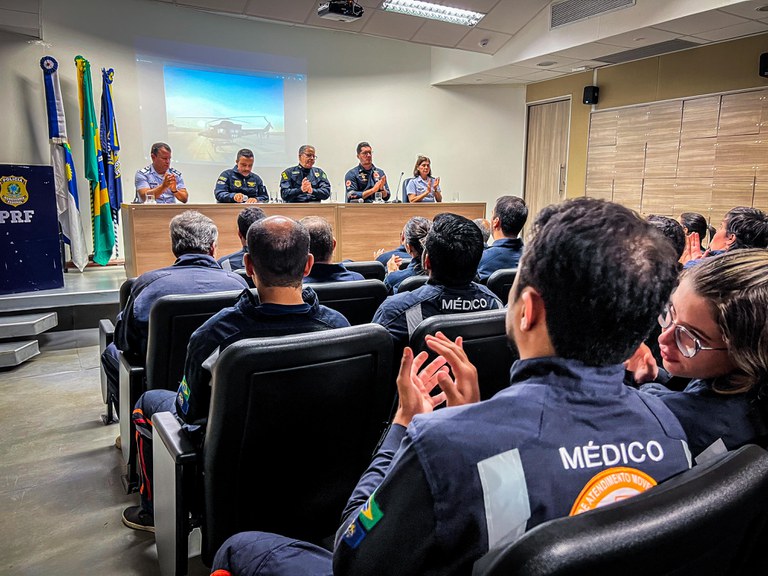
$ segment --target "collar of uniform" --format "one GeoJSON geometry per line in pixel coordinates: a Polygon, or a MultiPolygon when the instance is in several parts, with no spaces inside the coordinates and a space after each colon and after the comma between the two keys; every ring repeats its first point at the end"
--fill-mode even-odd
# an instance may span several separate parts
{"type": "Polygon", "coordinates": [[[316,310],[319,306],[319,302],[316,294],[311,288],[303,287],[302,294],[303,304],[289,305],[283,305],[268,303],[261,303],[256,289],[246,289],[240,296],[236,305],[244,311],[250,307],[250,314],[262,314],[270,316],[285,315],[307,314],[316,310]]]}
{"type": "Polygon", "coordinates": [[[358,165],[359,171],[366,172],[366,173],[371,172],[375,170],[377,170],[376,166],[372,164],[370,169],[366,169],[362,167],[362,164],[360,164],[358,165]]]}
{"type": "Polygon", "coordinates": [[[237,170],[237,166],[235,165],[232,170],[233,171],[233,175],[237,176],[245,180],[247,180],[253,172],[249,173],[248,177],[243,175],[237,170]]]}
{"type": "Polygon", "coordinates": [[[590,388],[619,393],[624,389],[623,379],[624,375],[624,368],[622,364],[603,366],[589,366],[577,360],[551,356],[514,361],[510,371],[510,384],[531,380],[537,380],[546,385],[550,380],[556,383],[557,388],[573,387],[582,390],[590,388]]]}
{"type": "Polygon", "coordinates": [[[220,268],[220,266],[216,260],[211,256],[207,254],[191,253],[183,254],[177,258],[173,265],[176,266],[199,266],[211,268],[220,268]]]}
{"type": "Polygon", "coordinates": [[[523,244],[523,240],[518,237],[513,238],[506,237],[495,240],[491,247],[512,248],[517,249],[522,248],[523,244]]]}

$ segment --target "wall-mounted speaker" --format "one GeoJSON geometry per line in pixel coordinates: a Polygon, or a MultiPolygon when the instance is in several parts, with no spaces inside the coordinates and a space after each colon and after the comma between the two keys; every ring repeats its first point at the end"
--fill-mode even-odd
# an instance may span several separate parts
{"type": "Polygon", "coordinates": [[[759,72],[760,76],[768,78],[768,52],[761,54],[759,62],[759,72]]]}
{"type": "Polygon", "coordinates": [[[583,94],[583,103],[589,105],[597,104],[598,102],[599,88],[596,86],[585,86],[583,94]]]}

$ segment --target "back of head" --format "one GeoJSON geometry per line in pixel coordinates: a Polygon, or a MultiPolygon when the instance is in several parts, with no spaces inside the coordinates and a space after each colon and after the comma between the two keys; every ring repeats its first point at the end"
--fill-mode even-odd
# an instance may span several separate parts
{"type": "Polygon", "coordinates": [[[491,229],[490,231],[489,223],[486,219],[482,218],[477,218],[472,221],[478,226],[481,231],[482,236],[484,244],[488,242],[491,234],[491,229]]]}
{"type": "Polygon", "coordinates": [[[238,216],[237,222],[239,234],[245,239],[249,228],[253,223],[266,217],[265,213],[260,207],[250,206],[243,209],[238,216]]]}
{"type": "Polygon", "coordinates": [[[247,235],[248,253],[259,281],[265,286],[274,287],[301,287],[304,269],[308,260],[310,239],[307,229],[298,222],[282,216],[272,216],[255,222],[249,229],[247,235]]]}
{"type": "Polygon", "coordinates": [[[499,218],[501,230],[506,237],[517,237],[520,233],[527,220],[528,214],[528,209],[523,199],[515,196],[503,196],[497,199],[493,212],[493,216],[499,218]]]}
{"type": "Polygon", "coordinates": [[[726,233],[734,235],[735,241],[730,245],[729,250],[744,248],[764,248],[768,247],[768,217],[763,211],[756,208],[748,207],[737,207],[730,210],[725,217],[725,223],[726,233]]]}
{"type": "Polygon", "coordinates": [[[628,358],[650,331],[677,281],[677,259],[670,243],[652,226],[632,211],[618,204],[584,197],[545,207],[537,216],[532,236],[521,259],[517,276],[515,300],[524,287],[532,287],[541,295],[546,312],[546,324],[552,344],[558,356],[597,366],[617,364],[628,358]]]}
{"type": "Polygon", "coordinates": [[[657,228],[672,244],[678,256],[678,260],[682,255],[686,246],[686,239],[685,232],[682,225],[677,221],[669,217],[657,215],[649,215],[646,220],[657,228]]]}
{"type": "Polygon", "coordinates": [[[425,238],[425,248],[430,264],[430,275],[433,280],[447,286],[460,286],[468,284],[474,279],[483,250],[482,236],[477,226],[470,220],[462,216],[450,213],[442,213],[435,216],[430,229],[425,238]]]}
{"type": "Polygon", "coordinates": [[[424,240],[430,229],[432,224],[428,218],[417,216],[408,220],[403,230],[404,243],[407,247],[410,246],[412,250],[416,253],[416,257],[420,258],[424,250],[424,240]]]}
{"type": "Polygon", "coordinates": [[[169,228],[173,253],[177,258],[184,254],[194,253],[205,254],[210,254],[217,241],[218,233],[217,227],[211,219],[197,211],[188,210],[176,216],[171,220],[169,228]]]}
{"type": "Polygon", "coordinates": [[[329,222],[323,218],[318,216],[308,216],[301,219],[300,222],[308,231],[310,238],[310,243],[309,250],[315,258],[315,262],[323,263],[327,263],[331,262],[334,246],[334,242],[332,228],[329,222]]]}
{"type": "Polygon", "coordinates": [[[707,234],[709,234],[709,239],[711,240],[715,232],[714,228],[709,225],[706,219],[702,214],[690,212],[685,212],[680,215],[680,223],[684,228],[684,232],[689,234],[694,232],[698,234],[701,242],[702,242],[707,238],[707,234]]]}
{"type": "Polygon", "coordinates": [[[703,260],[700,264],[684,271],[682,278],[686,279],[697,294],[708,301],[715,319],[727,342],[729,355],[737,369],[728,382],[737,392],[759,384],[768,385],[768,251],[761,249],[737,249],[703,260]]]}

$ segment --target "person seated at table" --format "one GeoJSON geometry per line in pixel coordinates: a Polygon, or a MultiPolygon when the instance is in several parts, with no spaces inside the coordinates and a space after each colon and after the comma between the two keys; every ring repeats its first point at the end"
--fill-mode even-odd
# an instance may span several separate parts
{"type": "Polygon", "coordinates": [[[188,195],[181,172],[170,167],[172,155],[170,146],[162,141],[152,144],[151,151],[152,164],[136,172],[135,177],[136,201],[146,202],[148,194],[153,196],[156,203],[160,204],[177,203],[175,202],[187,203],[188,195]]]}
{"type": "Polygon", "coordinates": [[[323,169],[313,167],[317,157],[315,149],[312,145],[302,145],[298,151],[299,164],[282,172],[280,185],[281,197],[286,203],[295,203],[318,202],[330,198],[331,190],[331,185],[323,169]]]}
{"type": "Polygon", "coordinates": [[[401,270],[402,257],[395,254],[391,256],[387,264],[387,274],[384,281],[390,293],[397,293],[400,284],[408,277],[427,274],[422,265],[422,257],[424,250],[423,242],[432,224],[427,218],[417,216],[409,219],[403,230],[404,241],[408,255],[411,259],[406,268],[401,270]]]}
{"type": "Polygon", "coordinates": [[[442,193],[439,185],[440,178],[433,178],[431,171],[431,162],[428,157],[419,155],[417,158],[413,173],[414,178],[410,179],[406,187],[407,198],[410,203],[421,202],[442,202],[442,193]]]}
{"type": "Polygon", "coordinates": [[[357,272],[347,270],[343,263],[331,263],[337,240],[333,237],[332,227],[324,218],[316,216],[309,216],[301,219],[300,223],[306,228],[310,236],[310,252],[314,258],[314,262],[308,275],[303,278],[303,284],[364,280],[363,275],[357,272]]]}
{"type": "Polygon", "coordinates": [[[374,202],[376,193],[381,193],[382,200],[387,201],[390,197],[386,174],[379,168],[374,165],[372,159],[372,148],[368,142],[360,142],[356,148],[359,165],[349,170],[345,176],[346,202],[362,202],[369,203],[374,202]]]}
{"type": "Polygon", "coordinates": [[[249,206],[241,211],[237,219],[237,233],[242,246],[241,250],[224,256],[218,259],[218,262],[224,270],[240,270],[245,269],[244,256],[247,252],[246,234],[251,224],[266,217],[266,215],[261,208],[254,206],[249,206]]]}
{"type": "Polygon", "coordinates": [[[246,203],[269,202],[269,195],[267,189],[260,177],[253,171],[254,157],[253,152],[249,149],[241,149],[237,153],[235,166],[231,169],[223,171],[218,178],[214,190],[214,195],[218,203],[246,203]]]}
{"type": "Polygon", "coordinates": [[[492,235],[494,239],[493,244],[485,250],[478,267],[478,279],[485,284],[495,270],[516,268],[523,252],[523,242],[519,235],[527,220],[528,214],[528,209],[523,199],[515,196],[503,196],[498,198],[493,211],[491,222],[492,235]]]}
{"type": "MultiPolygon", "coordinates": [[[[709,258],[682,273],[680,283],[658,319],[663,331],[658,338],[664,369],[657,367],[652,356],[645,352],[643,372],[658,382],[665,382],[670,375],[693,379],[683,391],[673,391],[658,383],[643,385],[640,390],[659,397],[679,419],[687,435],[692,454],[696,456],[717,440],[722,440],[726,449],[732,450],[748,443],[757,443],[765,446],[768,439],[768,322],[768,251],[763,249],[739,249],[709,258]]],[[[629,368],[636,373],[639,366],[630,360],[629,368]]]]}

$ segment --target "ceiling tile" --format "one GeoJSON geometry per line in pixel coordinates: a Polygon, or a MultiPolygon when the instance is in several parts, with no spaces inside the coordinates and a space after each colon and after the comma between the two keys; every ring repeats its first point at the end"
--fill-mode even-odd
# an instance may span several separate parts
{"type": "Polygon", "coordinates": [[[507,65],[486,71],[489,74],[507,77],[514,77],[527,75],[539,70],[538,68],[523,67],[515,65],[507,65]]]}
{"type": "Polygon", "coordinates": [[[363,30],[364,33],[405,40],[410,40],[424,23],[424,19],[412,16],[371,9],[371,15],[363,30]]]}
{"type": "Polygon", "coordinates": [[[700,33],[742,23],[744,23],[745,19],[723,12],[716,10],[691,15],[684,18],[677,19],[655,25],[654,27],[663,30],[673,32],[679,35],[690,35],[702,37],[700,33]]]}
{"type": "Polygon", "coordinates": [[[489,54],[494,54],[507,42],[512,38],[512,36],[496,32],[474,28],[458,43],[457,48],[489,54]],[[486,45],[481,45],[481,42],[486,45]]]}
{"type": "Polygon", "coordinates": [[[569,74],[575,72],[579,72],[602,67],[608,65],[604,62],[589,60],[580,61],[565,65],[559,66],[555,66],[551,68],[547,68],[547,70],[553,70],[569,74]]]}
{"type": "Polygon", "coordinates": [[[11,28],[37,30],[39,26],[39,15],[35,13],[24,12],[13,10],[0,9],[0,20],[4,26],[11,28]]]}
{"type": "Polygon", "coordinates": [[[756,21],[745,21],[744,23],[715,30],[699,33],[698,37],[711,41],[720,41],[768,31],[768,24],[763,23],[756,21]]]}
{"type": "Polygon", "coordinates": [[[522,80],[528,82],[532,82],[550,79],[564,75],[562,73],[550,70],[540,70],[524,76],[518,77],[522,80]]]}
{"type": "Polygon", "coordinates": [[[499,85],[501,84],[508,85],[520,84],[524,84],[528,83],[524,80],[523,80],[516,78],[509,78],[498,82],[494,82],[495,85],[499,85]]]}
{"type": "MultiPolygon", "coordinates": [[[[39,0],[0,0],[0,10],[11,10],[39,14],[39,0]]],[[[5,23],[4,19],[2,23],[5,23]]]]}
{"type": "Polygon", "coordinates": [[[758,20],[764,18],[768,13],[757,11],[757,8],[767,4],[766,0],[753,0],[748,2],[740,2],[736,4],[721,7],[719,10],[745,18],[758,20]]]}
{"type": "Polygon", "coordinates": [[[249,0],[245,9],[245,14],[266,19],[274,19],[298,23],[303,23],[313,10],[316,13],[317,2],[313,0],[293,0],[290,2],[276,2],[273,0],[249,0]]]}
{"type": "Polygon", "coordinates": [[[703,38],[699,38],[695,36],[683,36],[678,39],[685,41],[700,44],[706,44],[709,42],[703,38]]]}
{"type": "Polygon", "coordinates": [[[616,51],[616,46],[594,42],[577,46],[554,53],[553,56],[557,56],[562,55],[566,57],[578,59],[590,59],[599,60],[599,57],[615,53],[616,51]]]}
{"type": "Polygon", "coordinates": [[[218,12],[227,12],[241,14],[243,13],[247,0],[176,0],[176,4],[195,7],[218,12]]]}
{"type": "Polygon", "coordinates": [[[515,65],[536,70],[545,70],[552,69],[556,67],[570,66],[580,61],[579,59],[566,57],[561,55],[549,54],[529,59],[523,61],[515,62],[515,65]],[[545,62],[553,62],[555,63],[544,67],[538,65],[545,62]]]}
{"type": "Polygon", "coordinates": [[[659,30],[655,28],[642,28],[636,30],[606,38],[601,38],[600,42],[604,44],[608,44],[625,48],[638,48],[659,43],[677,38],[681,34],[677,34],[663,30],[659,30]]]}
{"type": "Polygon", "coordinates": [[[549,0],[532,0],[518,1],[502,0],[478,23],[477,28],[496,31],[508,34],[513,35],[521,29],[532,20],[537,13],[549,5],[549,0]]]}
{"type": "Polygon", "coordinates": [[[437,46],[454,47],[469,33],[470,27],[431,20],[425,20],[424,24],[412,38],[413,41],[437,46]]]}

